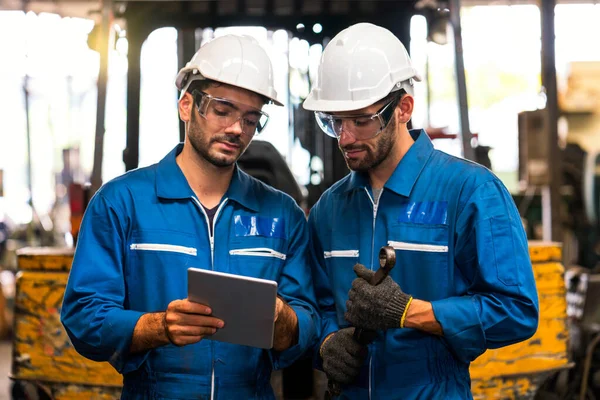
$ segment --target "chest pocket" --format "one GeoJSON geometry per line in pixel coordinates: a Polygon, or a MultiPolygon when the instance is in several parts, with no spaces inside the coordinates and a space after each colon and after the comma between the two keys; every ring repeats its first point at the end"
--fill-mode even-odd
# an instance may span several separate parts
{"type": "Polygon", "coordinates": [[[233,220],[233,233],[228,252],[229,256],[229,266],[230,272],[235,274],[263,279],[278,280],[282,268],[287,258],[286,222],[284,218],[255,215],[234,215],[233,220]]]}
{"type": "Polygon", "coordinates": [[[446,297],[448,292],[450,276],[449,266],[448,225],[433,225],[400,223],[393,228],[388,240],[388,245],[396,249],[396,265],[391,274],[398,279],[403,290],[417,298],[430,301],[446,297]]]}
{"type": "Polygon", "coordinates": [[[133,233],[128,245],[127,275],[129,300],[132,308],[145,310],[164,309],[170,301],[187,297],[187,269],[198,264],[198,255],[203,253],[202,249],[198,249],[195,236],[180,232],[155,230],[157,231],[139,231],[133,233]]]}
{"type": "Polygon", "coordinates": [[[285,250],[287,247],[284,239],[276,239],[260,237],[241,237],[233,242],[228,252],[229,256],[229,260],[230,272],[236,274],[264,279],[277,280],[288,256],[285,250]]]}

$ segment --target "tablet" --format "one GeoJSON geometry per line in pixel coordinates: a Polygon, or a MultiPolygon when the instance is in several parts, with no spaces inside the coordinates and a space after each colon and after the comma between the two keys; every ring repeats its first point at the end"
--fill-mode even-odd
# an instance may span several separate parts
{"type": "Polygon", "coordinates": [[[278,284],[274,281],[195,268],[188,268],[188,300],[210,306],[212,310],[212,315],[224,321],[225,326],[212,335],[204,338],[219,341],[265,349],[273,348],[274,322],[278,284]]]}

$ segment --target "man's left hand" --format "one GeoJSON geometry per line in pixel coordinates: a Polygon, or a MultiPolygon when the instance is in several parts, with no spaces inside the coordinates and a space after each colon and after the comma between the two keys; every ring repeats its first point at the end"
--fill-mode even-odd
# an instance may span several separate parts
{"type": "Polygon", "coordinates": [[[388,275],[379,285],[375,286],[370,284],[371,277],[374,273],[361,264],[357,264],[353,267],[357,277],[353,282],[351,290],[349,292],[349,299],[346,303],[347,311],[345,314],[345,319],[354,326],[365,329],[374,330],[397,328],[403,327],[404,319],[409,305],[412,300],[411,296],[403,292],[397,283],[388,275]]]}

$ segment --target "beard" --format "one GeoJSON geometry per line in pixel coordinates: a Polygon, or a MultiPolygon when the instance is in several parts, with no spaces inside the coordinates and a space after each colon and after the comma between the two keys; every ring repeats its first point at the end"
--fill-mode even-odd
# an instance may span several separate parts
{"type": "Polygon", "coordinates": [[[200,125],[198,119],[201,118],[194,113],[192,115],[187,137],[191,145],[199,156],[207,161],[211,164],[217,167],[229,167],[234,164],[239,159],[246,149],[250,142],[245,143],[241,135],[236,135],[223,133],[218,135],[213,135],[207,134],[200,125]],[[238,146],[235,150],[225,151],[212,147],[216,143],[225,143],[238,146]]]}
{"type": "Polygon", "coordinates": [[[364,145],[350,145],[343,148],[340,145],[339,147],[343,154],[348,168],[354,171],[363,172],[376,168],[378,166],[387,158],[396,142],[396,135],[395,131],[396,126],[395,115],[388,125],[377,137],[374,149],[364,145]],[[350,151],[353,150],[364,150],[365,152],[364,156],[358,159],[348,158],[345,154],[346,151],[350,151]]]}

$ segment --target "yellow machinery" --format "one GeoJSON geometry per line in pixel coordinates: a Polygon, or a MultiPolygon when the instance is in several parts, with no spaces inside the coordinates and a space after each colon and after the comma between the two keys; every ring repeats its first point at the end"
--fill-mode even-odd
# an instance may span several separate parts
{"type": "MultiPolygon", "coordinates": [[[[109,364],[90,361],[77,354],[70,342],[60,322],[59,311],[73,256],[72,249],[26,248],[18,252],[18,264],[20,271],[17,277],[12,377],[18,383],[30,382],[56,400],[71,399],[114,399],[119,398],[122,378],[109,364]]],[[[530,255],[533,265],[540,302],[540,321],[537,333],[527,341],[497,350],[487,351],[472,364],[471,369],[473,395],[475,399],[519,399],[532,398],[541,382],[556,370],[570,367],[567,352],[566,298],[560,245],[553,243],[530,242],[530,255]]]]}
{"type": "Polygon", "coordinates": [[[529,242],[529,249],[538,292],[540,308],[540,319],[537,333],[529,340],[497,350],[488,350],[471,365],[472,391],[475,399],[528,399],[532,398],[540,384],[550,375],[558,370],[572,367],[567,354],[568,331],[566,309],[566,296],[564,278],[564,268],[561,263],[562,253],[560,244],[544,242],[529,242]]]}
{"type": "Polygon", "coordinates": [[[24,248],[17,252],[19,273],[16,282],[13,357],[11,378],[15,380],[15,384],[25,387],[28,383],[33,385],[37,391],[46,394],[49,398],[58,400],[77,399],[119,399],[123,379],[109,364],[91,361],[79,355],[72,346],[69,339],[60,322],[60,309],[73,256],[73,249],[39,248],[24,248]]]}

